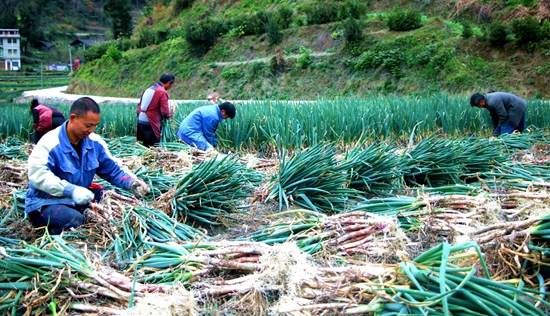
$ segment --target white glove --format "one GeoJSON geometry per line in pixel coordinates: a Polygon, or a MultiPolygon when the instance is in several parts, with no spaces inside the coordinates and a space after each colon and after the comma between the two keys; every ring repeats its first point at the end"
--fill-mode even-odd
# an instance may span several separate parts
{"type": "Polygon", "coordinates": [[[140,197],[144,196],[146,194],[150,193],[150,189],[148,185],[146,183],[139,179],[137,179],[131,184],[130,188],[134,195],[139,198],[140,197]]]}
{"type": "Polygon", "coordinates": [[[71,197],[74,202],[78,205],[83,205],[88,204],[94,199],[94,195],[89,189],[79,186],[75,186],[75,188],[73,192],[71,197]]]}

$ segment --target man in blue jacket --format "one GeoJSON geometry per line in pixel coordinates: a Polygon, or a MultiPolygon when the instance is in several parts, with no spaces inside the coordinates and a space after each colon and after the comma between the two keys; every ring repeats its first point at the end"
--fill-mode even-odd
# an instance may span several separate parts
{"type": "Polygon", "coordinates": [[[180,125],[177,133],[178,137],[186,143],[201,150],[206,151],[214,149],[217,145],[215,133],[219,123],[220,122],[227,118],[233,119],[236,114],[235,106],[229,102],[224,102],[218,105],[209,105],[198,108],[194,110],[184,119],[180,125]]]}
{"type": "Polygon", "coordinates": [[[84,97],[75,101],[71,106],[69,119],[64,124],[42,137],[29,156],[28,167],[29,188],[26,193],[25,204],[25,211],[34,227],[47,227],[50,234],[59,234],[65,229],[79,226],[85,223],[84,211],[92,200],[101,200],[102,189],[98,189],[93,193],[90,189],[95,174],[116,186],[126,189],[130,189],[138,197],[149,192],[148,186],[133,174],[119,166],[111,155],[104,140],[98,135],[93,132],[100,121],[100,108],[92,98],[84,97]]]}
{"type": "Polygon", "coordinates": [[[504,92],[493,92],[485,95],[480,93],[475,93],[471,96],[470,103],[472,107],[486,108],[490,113],[493,126],[493,135],[496,136],[503,134],[511,134],[515,131],[522,133],[525,128],[525,119],[527,106],[527,102],[523,99],[513,94],[504,92]]]}

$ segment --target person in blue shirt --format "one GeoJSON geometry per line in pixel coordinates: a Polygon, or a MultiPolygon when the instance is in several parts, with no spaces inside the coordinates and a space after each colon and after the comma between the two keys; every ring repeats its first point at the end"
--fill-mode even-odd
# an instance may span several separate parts
{"type": "Polygon", "coordinates": [[[105,141],[98,135],[94,131],[100,120],[100,108],[94,100],[88,97],[83,97],[76,100],[71,106],[69,119],[61,126],[43,136],[31,152],[28,162],[28,188],[25,199],[25,212],[34,227],[42,227],[46,226],[50,234],[60,234],[63,230],[80,226],[87,221],[83,214],[92,200],[101,201],[103,188],[92,185],[95,174],[114,185],[129,190],[139,197],[150,191],[148,185],[122,166],[112,157],[105,141]]]}
{"type": "Polygon", "coordinates": [[[215,133],[219,123],[227,118],[233,119],[236,114],[236,107],[230,102],[224,102],[218,105],[209,105],[200,107],[192,111],[182,122],[179,127],[177,134],[180,139],[191,146],[192,146],[204,151],[208,151],[214,149],[217,145],[215,133]]]}

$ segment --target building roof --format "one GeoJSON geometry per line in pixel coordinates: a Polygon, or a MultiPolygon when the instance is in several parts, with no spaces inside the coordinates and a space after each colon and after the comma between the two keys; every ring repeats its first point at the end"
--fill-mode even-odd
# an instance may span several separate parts
{"type": "Polygon", "coordinates": [[[82,44],[87,45],[94,45],[99,43],[99,41],[98,40],[86,39],[78,39],[78,38],[70,44],[70,46],[74,46],[82,44]]]}
{"type": "Polygon", "coordinates": [[[45,41],[39,40],[33,47],[37,49],[45,48],[47,49],[52,47],[53,45],[54,47],[54,43],[49,42],[45,41]]]}

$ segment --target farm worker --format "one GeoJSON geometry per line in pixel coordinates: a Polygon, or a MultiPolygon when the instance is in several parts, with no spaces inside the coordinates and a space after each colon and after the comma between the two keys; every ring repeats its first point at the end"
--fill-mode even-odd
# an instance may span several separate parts
{"type": "Polygon", "coordinates": [[[493,135],[496,136],[503,134],[510,134],[516,131],[522,133],[525,128],[525,118],[527,106],[527,102],[523,99],[513,94],[504,92],[493,92],[485,95],[477,92],[471,96],[470,103],[472,107],[486,108],[490,113],[493,126],[493,135]]]}
{"type": "Polygon", "coordinates": [[[84,211],[94,199],[99,202],[102,197],[102,186],[91,182],[96,174],[112,184],[125,189],[130,189],[138,198],[149,191],[149,187],[124,167],[119,166],[110,153],[104,140],[98,135],[93,132],[100,121],[100,108],[94,100],[88,97],[83,97],[76,100],[71,106],[69,119],[60,127],[45,135],[32,150],[28,162],[28,170],[29,188],[26,193],[25,204],[25,211],[34,227],[42,227],[46,226],[50,234],[59,234],[65,229],[77,227],[85,223],[84,211]]]}
{"type": "Polygon", "coordinates": [[[180,125],[177,133],[178,137],[186,143],[203,151],[209,151],[214,149],[217,145],[215,133],[219,123],[227,118],[233,119],[236,114],[235,106],[229,102],[224,102],[218,105],[209,105],[200,107],[194,110],[184,119],[180,125]]]}
{"type": "Polygon", "coordinates": [[[207,99],[210,104],[214,104],[216,105],[224,102],[224,100],[220,98],[218,93],[216,92],[209,92],[207,95],[207,99]]]}
{"type": "Polygon", "coordinates": [[[169,97],[167,91],[173,87],[175,79],[174,75],[170,73],[166,73],[160,76],[159,81],[150,86],[143,92],[137,109],[138,117],[136,136],[137,141],[141,141],[144,146],[150,147],[155,145],[160,142],[162,125],[161,120],[172,117],[173,113],[170,110],[168,101],[169,97]]]}
{"type": "Polygon", "coordinates": [[[36,98],[31,101],[31,113],[33,117],[33,125],[35,130],[33,137],[33,143],[37,144],[44,134],[45,134],[51,130],[56,128],[64,123],[66,119],[62,112],[58,109],[44,104],[39,104],[39,102],[36,98]]]}

